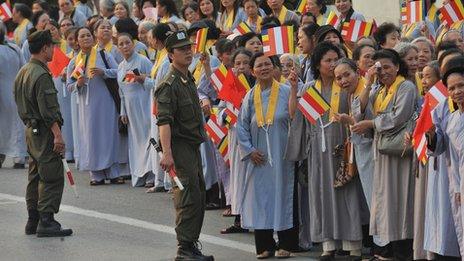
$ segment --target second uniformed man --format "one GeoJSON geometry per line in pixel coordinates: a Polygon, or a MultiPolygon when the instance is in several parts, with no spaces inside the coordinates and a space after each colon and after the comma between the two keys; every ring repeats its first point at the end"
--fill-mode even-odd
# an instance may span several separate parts
{"type": "Polygon", "coordinates": [[[155,92],[156,109],[158,121],[160,140],[163,150],[163,155],[160,162],[161,167],[166,171],[175,168],[178,177],[185,188],[181,191],[178,187],[174,188],[174,204],[176,212],[176,230],[178,245],[176,260],[214,260],[213,256],[204,256],[198,249],[197,245],[203,222],[205,210],[205,184],[202,169],[201,157],[199,148],[201,143],[205,141],[205,132],[203,125],[202,113],[194,79],[188,69],[193,57],[190,40],[184,31],[172,33],[166,40],[166,47],[168,51],[168,55],[172,62],[170,70],[155,92]]]}
{"type": "Polygon", "coordinates": [[[60,224],[54,220],[54,214],[59,211],[64,185],[64,172],[61,157],[64,151],[65,147],[60,128],[63,123],[57,98],[57,91],[47,65],[52,59],[54,45],[50,30],[34,32],[28,37],[29,49],[32,55],[31,59],[19,72],[16,78],[14,88],[15,99],[18,109],[18,114],[26,126],[26,141],[30,159],[29,164],[28,183],[26,193],[26,203],[29,217],[25,230],[26,235],[35,234],[39,237],[55,237],[68,236],[72,234],[72,229],[62,229],[60,224]]]}

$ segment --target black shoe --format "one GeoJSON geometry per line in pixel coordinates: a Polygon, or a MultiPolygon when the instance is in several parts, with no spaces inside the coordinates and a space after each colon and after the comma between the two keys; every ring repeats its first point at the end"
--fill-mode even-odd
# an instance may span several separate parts
{"type": "Polygon", "coordinates": [[[334,251],[329,255],[320,256],[318,259],[320,261],[333,261],[337,260],[335,258],[335,253],[334,251]]]}
{"type": "Polygon", "coordinates": [[[25,234],[27,235],[31,235],[36,234],[37,228],[39,221],[39,212],[35,209],[32,209],[28,210],[28,219],[25,228],[25,234]]]}
{"type": "Polygon", "coordinates": [[[214,261],[214,257],[212,256],[207,256],[203,255],[196,245],[196,244],[189,242],[183,242],[179,244],[176,258],[175,259],[176,261],[180,260],[203,261],[214,261]]]}
{"type": "Polygon", "coordinates": [[[361,256],[357,256],[349,255],[350,256],[345,256],[340,258],[339,260],[348,261],[361,261],[362,259],[362,257],[361,256]]]}
{"type": "Polygon", "coordinates": [[[60,226],[62,225],[55,220],[54,221],[53,213],[42,212],[41,214],[40,212],[40,218],[37,229],[37,237],[60,237],[69,236],[73,233],[72,229],[64,229],[60,226]]]}
{"type": "Polygon", "coordinates": [[[216,210],[220,209],[220,205],[216,203],[210,202],[211,203],[207,203],[205,209],[208,210],[216,210]]]}
{"type": "Polygon", "coordinates": [[[25,169],[25,164],[23,163],[14,163],[14,164],[13,168],[16,169],[25,169]]]}

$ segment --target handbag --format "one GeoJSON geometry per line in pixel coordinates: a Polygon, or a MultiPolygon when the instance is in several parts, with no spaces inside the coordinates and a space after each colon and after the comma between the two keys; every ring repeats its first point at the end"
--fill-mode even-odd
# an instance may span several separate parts
{"type": "Polygon", "coordinates": [[[413,154],[413,150],[412,146],[404,147],[404,138],[406,133],[410,133],[414,130],[415,124],[415,120],[411,119],[402,125],[389,131],[380,134],[378,141],[377,146],[379,153],[386,155],[402,157],[405,156],[409,156],[413,154]]]}
{"type": "MultiPolygon", "coordinates": [[[[119,86],[116,78],[105,78],[103,79],[108,90],[115,104],[118,115],[120,114],[121,108],[121,99],[119,93],[119,86]]],[[[118,120],[118,129],[119,133],[123,135],[127,135],[128,134],[128,130],[127,125],[123,123],[119,118],[118,120]]],[[[105,51],[104,50],[100,50],[100,54],[105,65],[106,69],[110,69],[109,65],[106,59],[105,51]]]]}
{"type": "Polygon", "coordinates": [[[335,189],[342,187],[347,184],[357,176],[358,172],[356,164],[354,157],[354,150],[353,145],[347,137],[343,145],[338,145],[335,149],[334,155],[338,155],[341,154],[342,158],[340,165],[336,173],[333,185],[335,189]]]}

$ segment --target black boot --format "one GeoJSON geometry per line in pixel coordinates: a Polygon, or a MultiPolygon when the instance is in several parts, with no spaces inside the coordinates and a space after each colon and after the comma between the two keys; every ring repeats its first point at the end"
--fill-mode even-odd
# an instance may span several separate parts
{"type": "Polygon", "coordinates": [[[191,242],[180,242],[178,245],[177,257],[176,255],[175,261],[185,260],[194,261],[214,261],[214,257],[212,256],[204,256],[195,244],[191,242]]]}
{"type": "Polygon", "coordinates": [[[70,229],[62,229],[61,224],[56,221],[53,216],[53,213],[45,212],[41,212],[40,214],[40,218],[37,229],[37,237],[60,237],[69,236],[74,232],[70,229]]]}
{"type": "Polygon", "coordinates": [[[35,209],[28,209],[28,219],[25,228],[25,234],[28,235],[36,234],[37,228],[39,221],[39,212],[35,209]]]}

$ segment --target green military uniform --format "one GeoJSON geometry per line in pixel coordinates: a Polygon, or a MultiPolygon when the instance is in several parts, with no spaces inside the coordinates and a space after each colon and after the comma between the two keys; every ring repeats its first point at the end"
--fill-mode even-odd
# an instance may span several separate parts
{"type": "Polygon", "coordinates": [[[54,142],[54,137],[50,127],[56,122],[61,127],[63,120],[59,108],[57,97],[57,91],[55,87],[50,73],[46,64],[38,60],[32,59],[19,72],[16,79],[14,89],[15,99],[20,117],[26,126],[26,140],[28,151],[30,157],[27,189],[26,194],[26,201],[28,210],[32,210],[36,209],[40,212],[44,212],[57,213],[61,202],[64,184],[63,165],[60,155],[53,152],[54,142]],[[33,133],[33,129],[38,129],[38,134],[33,133]]]}
{"type": "Polygon", "coordinates": [[[202,112],[193,77],[190,73],[186,76],[172,66],[163,81],[159,86],[155,92],[155,97],[157,110],[158,126],[169,124],[171,128],[171,148],[175,167],[177,175],[185,189],[182,191],[177,188],[174,189],[174,203],[176,211],[176,228],[177,238],[179,242],[194,242],[198,241],[204,217],[206,195],[201,158],[199,147],[205,138],[205,132],[203,126],[202,112]]]}

